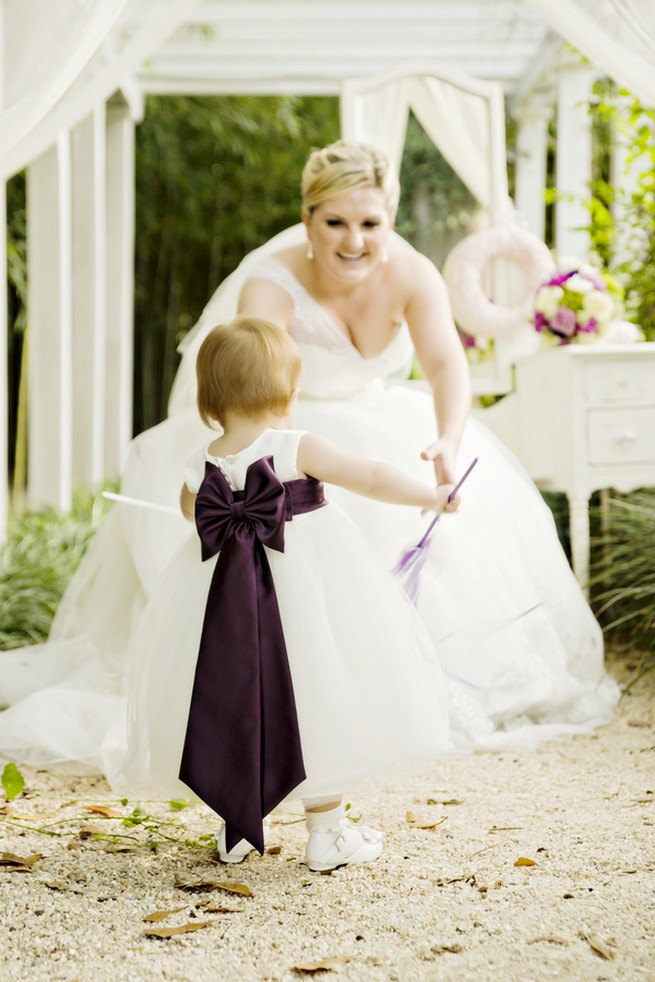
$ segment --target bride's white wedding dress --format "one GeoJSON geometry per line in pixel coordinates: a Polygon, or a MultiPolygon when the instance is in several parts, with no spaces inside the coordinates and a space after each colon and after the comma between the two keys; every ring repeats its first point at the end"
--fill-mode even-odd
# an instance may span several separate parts
{"type": "MultiPolygon", "coordinates": [[[[418,606],[432,636],[448,680],[453,744],[459,749],[529,749],[545,739],[588,730],[608,721],[620,692],[604,671],[602,635],[561,549],[549,509],[517,461],[482,424],[468,420],[457,463],[461,474],[475,456],[480,460],[462,490],[461,511],[442,517],[433,530],[428,559],[421,573],[418,606]]],[[[182,517],[117,503],[86,554],[60,606],[47,644],[0,654],[0,705],[11,707],[0,714],[0,758],[39,765],[73,762],[111,773],[121,753],[121,685],[126,676],[133,628],[170,557],[196,531],[182,517]]],[[[380,356],[365,360],[284,266],[270,255],[305,235],[298,225],[249,255],[217,291],[184,344],[183,358],[172,393],[169,418],[132,442],[123,476],[123,493],[153,502],[176,505],[187,459],[210,437],[195,409],[195,356],[207,329],[234,316],[243,281],[256,276],[274,280],[291,295],[296,312],[292,333],[303,355],[304,373],[296,427],[324,434],[346,449],[390,462],[431,482],[432,466],[420,459],[420,451],[435,438],[433,400],[420,384],[405,382],[413,354],[406,326],[380,356]]],[[[328,486],[328,497],[338,502],[372,541],[384,563],[391,568],[404,550],[419,541],[430,521],[414,509],[382,504],[328,486]]]]}

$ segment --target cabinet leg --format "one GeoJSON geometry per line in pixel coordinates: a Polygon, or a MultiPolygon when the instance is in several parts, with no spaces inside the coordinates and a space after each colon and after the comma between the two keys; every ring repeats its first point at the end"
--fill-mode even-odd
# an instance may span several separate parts
{"type": "Polygon", "coordinates": [[[578,497],[569,498],[570,508],[570,536],[573,572],[588,599],[589,593],[588,585],[589,575],[589,550],[590,542],[589,527],[588,498],[578,497]]]}

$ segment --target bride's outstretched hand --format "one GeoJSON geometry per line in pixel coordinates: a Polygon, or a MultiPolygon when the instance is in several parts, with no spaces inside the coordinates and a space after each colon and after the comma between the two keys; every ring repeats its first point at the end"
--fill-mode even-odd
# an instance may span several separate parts
{"type": "Polygon", "coordinates": [[[421,456],[423,460],[431,460],[434,466],[437,483],[438,485],[447,484],[454,485],[456,480],[455,469],[455,455],[454,451],[448,442],[439,438],[422,451],[421,456]]]}

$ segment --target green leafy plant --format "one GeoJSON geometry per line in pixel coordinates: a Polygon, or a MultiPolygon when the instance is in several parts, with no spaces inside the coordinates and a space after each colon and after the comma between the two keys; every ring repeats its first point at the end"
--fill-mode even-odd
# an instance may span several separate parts
{"type": "Polygon", "coordinates": [[[71,512],[67,514],[52,506],[26,513],[10,522],[6,539],[0,550],[0,649],[9,649],[42,641],[47,638],[57,605],[92,536],[101,523],[109,505],[99,489],[80,488],[76,491],[71,512]]]}
{"type": "Polygon", "coordinates": [[[5,765],[2,775],[1,782],[8,800],[12,800],[23,791],[25,785],[25,781],[22,774],[14,762],[10,762],[5,765]]]}
{"type": "Polygon", "coordinates": [[[595,125],[597,152],[597,178],[590,183],[591,197],[585,202],[589,215],[588,229],[594,251],[605,266],[617,276],[625,291],[625,310],[627,318],[640,327],[646,340],[655,340],[655,109],[644,107],[625,90],[619,90],[608,80],[603,80],[595,86],[596,99],[591,108],[595,125]],[[626,187],[619,186],[611,173],[608,161],[610,148],[618,138],[627,146],[626,169],[636,175],[626,187]]]}

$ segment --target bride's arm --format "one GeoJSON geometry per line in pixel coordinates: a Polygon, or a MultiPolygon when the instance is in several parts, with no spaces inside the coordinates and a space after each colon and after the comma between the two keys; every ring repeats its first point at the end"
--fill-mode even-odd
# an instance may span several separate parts
{"type": "Polygon", "coordinates": [[[404,312],[420,367],[432,391],[438,428],[438,438],[421,453],[424,459],[433,460],[438,483],[453,483],[455,479],[455,456],[459,447],[465,422],[471,405],[471,388],[468,362],[453,320],[448,294],[444,281],[432,263],[418,252],[411,256],[411,270],[405,282],[412,282],[412,293],[404,312]]]}
{"type": "Polygon", "coordinates": [[[242,289],[239,300],[238,311],[239,316],[258,317],[272,322],[285,330],[290,331],[293,321],[294,308],[292,298],[282,287],[270,280],[262,278],[254,278],[246,281],[242,289]]]}

